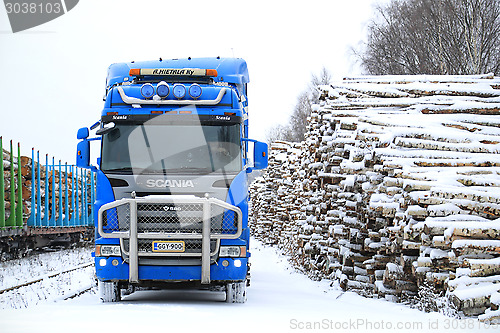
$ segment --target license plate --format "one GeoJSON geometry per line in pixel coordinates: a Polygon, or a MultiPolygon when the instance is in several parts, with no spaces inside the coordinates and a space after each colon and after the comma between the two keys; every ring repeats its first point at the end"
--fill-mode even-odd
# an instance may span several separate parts
{"type": "Polygon", "coordinates": [[[152,251],[155,252],[184,252],[185,250],[185,242],[183,241],[153,241],[152,246],[152,251]]]}

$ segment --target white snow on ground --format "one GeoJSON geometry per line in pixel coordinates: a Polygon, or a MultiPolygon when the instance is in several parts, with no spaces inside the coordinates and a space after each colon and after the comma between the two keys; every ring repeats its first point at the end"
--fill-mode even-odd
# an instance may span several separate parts
{"type": "Polygon", "coordinates": [[[41,281],[28,285],[16,290],[10,291],[0,294],[0,309],[11,308],[24,308],[33,306],[37,304],[60,299],[66,295],[69,295],[78,290],[86,289],[94,284],[94,270],[93,265],[82,270],[75,271],[62,274],[56,277],[50,278],[48,276],[91,261],[90,248],[77,248],[75,249],[68,249],[55,252],[35,254],[26,258],[18,259],[0,263],[0,290],[2,290],[22,284],[31,281],[42,279],[41,281]]]}
{"type": "Polygon", "coordinates": [[[329,281],[316,282],[295,271],[274,248],[265,247],[256,241],[252,242],[252,284],[248,291],[248,301],[244,304],[225,304],[223,293],[199,291],[141,291],[126,297],[119,303],[101,304],[96,294],[87,294],[69,301],[48,302],[22,309],[0,309],[0,331],[8,333],[15,332],[162,332],[196,332],[287,332],[313,331],[352,332],[380,332],[384,331],[407,332],[464,332],[495,331],[496,329],[474,319],[458,320],[435,313],[426,313],[383,300],[364,298],[352,292],[343,293],[335,287],[329,287],[329,281]]]}

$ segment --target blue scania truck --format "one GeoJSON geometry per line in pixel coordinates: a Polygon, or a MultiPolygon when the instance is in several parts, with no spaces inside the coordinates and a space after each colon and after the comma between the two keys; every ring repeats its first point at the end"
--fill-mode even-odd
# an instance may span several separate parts
{"type": "Polygon", "coordinates": [[[253,171],[267,167],[267,144],[249,138],[247,86],[249,78],[246,62],[241,58],[192,58],[111,64],[108,70],[104,108],[100,120],[89,128],[85,127],[78,130],[77,165],[95,171],[97,179],[96,198],[94,208],[96,225],[95,252],[95,264],[100,296],[104,302],[120,301],[122,293],[132,292],[138,288],[193,288],[226,291],[226,302],[241,303],[246,300],[246,289],[249,279],[248,176],[253,171]],[[100,153],[95,166],[90,164],[90,141],[100,141],[100,153]],[[95,135],[89,137],[91,130],[95,130],[95,135]]]}

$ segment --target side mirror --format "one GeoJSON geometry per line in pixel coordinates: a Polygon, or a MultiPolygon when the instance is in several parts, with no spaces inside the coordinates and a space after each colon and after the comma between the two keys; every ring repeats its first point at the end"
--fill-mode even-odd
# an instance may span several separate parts
{"type": "Polygon", "coordinates": [[[259,170],[267,168],[268,164],[268,146],[266,143],[251,139],[243,138],[242,137],[242,142],[252,142],[254,145],[254,154],[253,158],[254,166],[252,167],[247,167],[246,172],[250,173],[254,170],[259,170]]]}
{"type": "Polygon", "coordinates": [[[89,134],[89,129],[86,127],[82,127],[84,128],[80,128],[77,133],[77,139],[81,140],[86,139],[88,138],[89,134]]]}
{"type": "Polygon", "coordinates": [[[86,168],[86,169],[90,168],[90,141],[86,139],[81,140],[77,145],[76,166],[82,168],[86,168]]]}
{"type": "Polygon", "coordinates": [[[268,164],[268,146],[266,143],[257,141],[255,142],[254,143],[254,167],[253,169],[259,170],[267,168],[268,164]]]}

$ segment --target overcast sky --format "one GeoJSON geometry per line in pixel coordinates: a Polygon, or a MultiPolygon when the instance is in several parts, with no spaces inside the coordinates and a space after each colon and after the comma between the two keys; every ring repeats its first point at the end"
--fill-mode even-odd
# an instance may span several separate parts
{"type": "Polygon", "coordinates": [[[76,135],[78,128],[91,125],[98,120],[102,109],[106,70],[111,63],[138,60],[217,56],[244,58],[248,64],[250,76],[249,92],[250,136],[263,141],[269,128],[276,123],[285,123],[295,104],[297,96],[307,87],[313,73],[318,74],[323,66],[336,78],[359,74],[359,70],[349,57],[348,46],[357,45],[365,36],[367,22],[372,17],[374,0],[326,1],[243,1],[105,0],[81,0],[73,10],[52,21],[24,32],[12,34],[4,6],[0,6],[0,134],[6,139],[22,143],[23,154],[30,153],[31,147],[73,164],[77,140],[76,135]]]}

